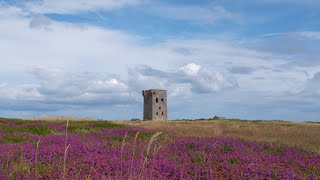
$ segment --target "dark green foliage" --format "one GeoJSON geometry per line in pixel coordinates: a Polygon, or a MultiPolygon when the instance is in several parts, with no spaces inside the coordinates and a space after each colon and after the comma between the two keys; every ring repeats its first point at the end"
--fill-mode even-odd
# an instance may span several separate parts
{"type": "Polygon", "coordinates": [[[127,126],[115,124],[107,121],[70,121],[69,124],[68,130],[71,132],[83,131],[88,131],[92,132],[95,131],[99,131],[103,128],[111,129],[114,128],[124,128],[127,126]]]}
{"type": "Polygon", "coordinates": [[[68,131],[74,132],[80,130],[84,130],[91,131],[92,129],[92,128],[84,126],[76,125],[70,125],[72,126],[68,126],[68,131]]]}
{"type": "Polygon", "coordinates": [[[278,153],[281,153],[285,151],[285,147],[283,145],[279,145],[281,146],[269,147],[265,148],[263,151],[269,154],[274,155],[278,153]]]}
{"type": "Polygon", "coordinates": [[[195,147],[195,145],[193,144],[188,144],[187,147],[189,150],[193,150],[195,147]]]}
{"type": "Polygon", "coordinates": [[[8,126],[2,126],[1,129],[2,132],[10,133],[17,132],[26,132],[26,130],[24,129],[19,128],[15,128],[8,126]]]}
{"type": "Polygon", "coordinates": [[[22,121],[22,120],[14,118],[8,118],[0,117],[0,120],[7,121],[22,121]]]}
{"type": "Polygon", "coordinates": [[[228,163],[233,164],[238,164],[239,162],[240,161],[236,158],[232,158],[228,160],[228,163]]]}
{"type": "Polygon", "coordinates": [[[154,134],[155,133],[147,132],[141,132],[138,134],[138,138],[141,139],[145,140],[146,139],[150,139],[154,134]]]}
{"type": "Polygon", "coordinates": [[[320,177],[320,168],[319,168],[315,166],[314,166],[310,169],[310,173],[307,175],[312,174],[313,174],[317,176],[318,177],[320,177]]]}
{"type": "Polygon", "coordinates": [[[194,150],[189,150],[189,153],[191,158],[191,162],[194,163],[195,163],[201,166],[205,166],[205,161],[206,163],[204,151],[196,152],[192,151],[194,150]]]}
{"type": "Polygon", "coordinates": [[[320,122],[309,121],[305,121],[305,123],[309,123],[320,124],[320,122]]]}
{"type": "Polygon", "coordinates": [[[114,141],[116,141],[120,142],[124,139],[122,137],[114,136],[113,136],[110,138],[114,141]]]}
{"type": "Polygon", "coordinates": [[[2,132],[10,133],[19,132],[24,133],[28,133],[36,135],[47,135],[51,134],[52,129],[46,126],[30,126],[23,128],[18,127],[16,128],[8,126],[5,126],[1,127],[1,129],[2,132]]]}
{"type": "Polygon", "coordinates": [[[232,151],[232,148],[228,145],[224,144],[220,149],[220,151],[226,153],[232,151]]]}
{"type": "Polygon", "coordinates": [[[292,164],[294,163],[295,159],[293,156],[291,159],[290,157],[289,163],[292,164]]]}
{"type": "Polygon", "coordinates": [[[19,143],[24,141],[24,137],[20,136],[11,136],[5,135],[1,138],[3,138],[4,143],[19,143]]]}
{"type": "Polygon", "coordinates": [[[45,135],[43,136],[48,135],[51,133],[51,128],[50,128],[46,126],[35,126],[33,127],[28,127],[26,130],[28,133],[36,135],[45,135]]]}
{"type": "Polygon", "coordinates": [[[272,176],[273,180],[278,180],[278,175],[276,174],[278,174],[276,170],[275,169],[272,173],[272,176]]]}
{"type": "Polygon", "coordinates": [[[94,128],[106,128],[110,129],[115,128],[124,128],[127,126],[112,123],[107,121],[94,121],[90,123],[94,128]]]}
{"type": "Polygon", "coordinates": [[[103,140],[111,140],[117,142],[122,142],[123,141],[123,137],[115,136],[107,136],[109,137],[104,137],[103,140]]]}

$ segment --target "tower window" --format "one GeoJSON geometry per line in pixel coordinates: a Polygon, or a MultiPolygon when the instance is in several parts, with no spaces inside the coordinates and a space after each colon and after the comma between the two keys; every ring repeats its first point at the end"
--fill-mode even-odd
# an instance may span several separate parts
{"type": "Polygon", "coordinates": [[[158,98],[156,98],[156,103],[158,103],[158,98]]]}
{"type": "Polygon", "coordinates": [[[156,116],[157,115],[160,113],[156,112],[156,116]]]}
{"type": "Polygon", "coordinates": [[[162,97],[161,99],[162,103],[164,100],[162,97]]]}
{"type": "Polygon", "coordinates": [[[162,114],[163,115],[164,115],[163,111],[162,114]]]}
{"type": "Polygon", "coordinates": [[[159,110],[161,110],[161,107],[159,107],[159,110]]]}

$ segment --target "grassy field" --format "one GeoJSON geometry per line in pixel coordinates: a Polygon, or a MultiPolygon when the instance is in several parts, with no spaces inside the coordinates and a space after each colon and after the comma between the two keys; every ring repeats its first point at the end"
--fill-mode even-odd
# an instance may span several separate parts
{"type": "Polygon", "coordinates": [[[279,144],[284,144],[292,146],[303,146],[304,149],[314,152],[320,152],[320,123],[304,122],[271,121],[258,121],[236,120],[196,120],[190,121],[186,120],[184,121],[180,120],[178,121],[158,121],[160,122],[144,121],[135,122],[121,121],[115,123],[125,124],[131,126],[148,129],[154,131],[163,131],[176,136],[185,137],[223,137],[258,142],[265,142],[279,144]]]}
{"type": "Polygon", "coordinates": [[[156,122],[104,121],[80,119],[66,120],[62,118],[56,119],[49,119],[25,120],[0,118],[0,179],[86,179],[90,180],[101,179],[191,179],[306,179],[320,179],[320,158],[319,147],[319,123],[298,123],[267,121],[243,121],[229,120],[207,121],[178,121],[156,122]]]}

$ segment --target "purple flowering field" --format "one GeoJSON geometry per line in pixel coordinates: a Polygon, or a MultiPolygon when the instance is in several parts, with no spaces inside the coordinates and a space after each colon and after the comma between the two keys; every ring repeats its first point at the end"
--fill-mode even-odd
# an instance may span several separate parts
{"type": "Polygon", "coordinates": [[[137,128],[114,124],[107,121],[59,121],[53,122],[0,119],[0,179],[320,179],[320,154],[305,151],[300,147],[292,147],[281,145],[273,145],[266,143],[248,142],[234,139],[218,138],[182,138],[169,133],[159,133],[137,128]]]}

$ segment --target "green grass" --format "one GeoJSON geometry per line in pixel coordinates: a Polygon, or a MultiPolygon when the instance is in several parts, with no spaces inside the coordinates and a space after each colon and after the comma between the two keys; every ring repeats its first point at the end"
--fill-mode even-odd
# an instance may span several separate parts
{"type": "Polygon", "coordinates": [[[70,132],[85,131],[99,131],[103,128],[111,129],[114,128],[126,128],[126,126],[124,125],[120,125],[116,124],[106,121],[73,121],[68,123],[70,123],[68,129],[70,132]]]}
{"type": "Polygon", "coordinates": [[[2,136],[4,143],[19,143],[24,141],[24,137],[20,136],[12,136],[4,135],[2,136]]]}
{"type": "Polygon", "coordinates": [[[234,164],[232,165],[237,164],[239,163],[239,160],[236,158],[232,158],[228,160],[229,165],[230,164],[234,164]]]}
{"type": "Polygon", "coordinates": [[[10,133],[17,132],[24,132],[27,130],[19,128],[15,128],[5,125],[7,126],[2,126],[1,129],[2,132],[10,133]]]}
{"type": "Polygon", "coordinates": [[[110,129],[115,128],[126,128],[126,126],[124,125],[116,124],[106,121],[97,121],[89,123],[95,128],[106,128],[110,129]]]}
{"type": "Polygon", "coordinates": [[[46,126],[29,126],[25,128],[16,128],[8,126],[2,126],[1,129],[2,132],[10,133],[19,132],[24,133],[28,133],[36,135],[45,135],[43,136],[51,134],[52,130],[52,129],[46,126]]]}
{"type": "Polygon", "coordinates": [[[70,125],[72,126],[68,126],[68,131],[73,132],[80,131],[78,130],[82,131],[80,130],[92,131],[93,129],[89,127],[77,125],[70,125]]]}
{"type": "Polygon", "coordinates": [[[46,126],[36,126],[34,127],[29,127],[26,129],[27,133],[33,134],[36,135],[43,135],[43,136],[51,134],[52,131],[51,128],[50,128],[46,126]]]}
{"type": "Polygon", "coordinates": [[[154,134],[155,133],[149,132],[141,132],[138,134],[138,138],[141,139],[150,139],[154,134]]]}
{"type": "Polygon", "coordinates": [[[233,150],[232,147],[231,147],[228,145],[224,144],[220,149],[220,151],[225,153],[229,152],[233,150]]]}
{"type": "Polygon", "coordinates": [[[304,122],[307,123],[311,123],[316,124],[320,124],[320,122],[307,121],[304,122]]]}
{"type": "Polygon", "coordinates": [[[270,147],[264,149],[263,151],[269,154],[274,155],[278,153],[281,153],[285,151],[285,146],[281,145],[280,146],[270,147]]]}

